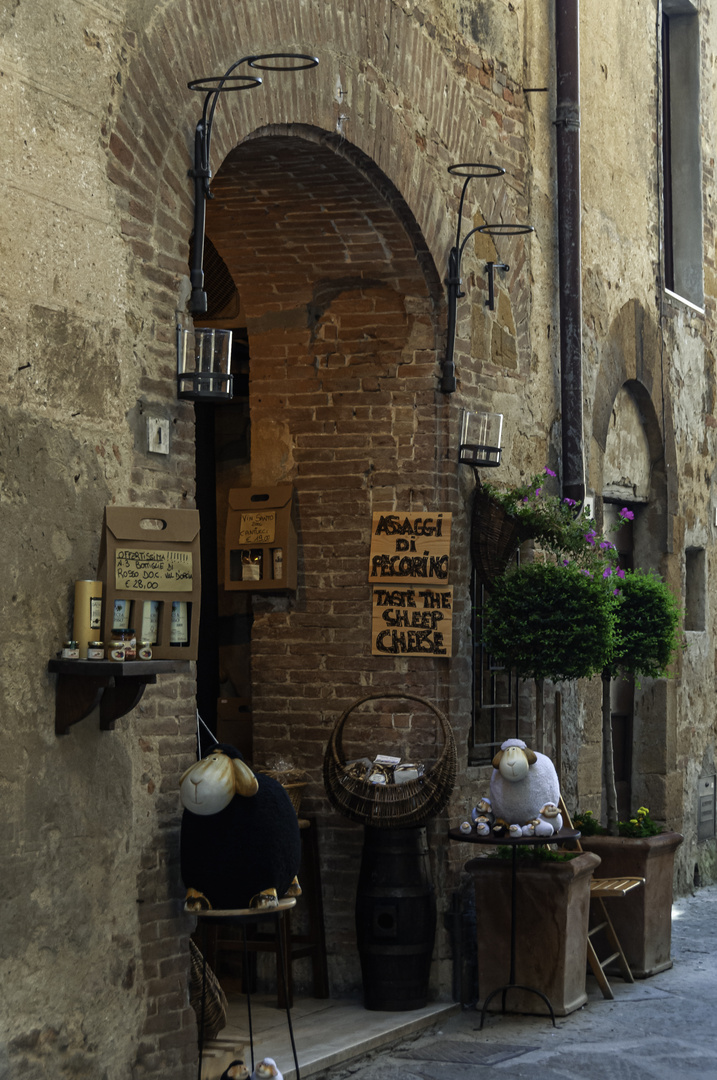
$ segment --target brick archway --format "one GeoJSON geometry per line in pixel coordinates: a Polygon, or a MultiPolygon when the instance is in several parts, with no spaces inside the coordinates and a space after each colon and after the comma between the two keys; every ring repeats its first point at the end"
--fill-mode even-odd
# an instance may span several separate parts
{"type": "MultiPolygon", "coordinates": [[[[295,48],[318,53],[320,68],[291,76],[267,76],[263,88],[223,100],[216,115],[212,159],[219,196],[223,182],[218,163],[248,160],[281,133],[312,142],[314,156],[345,170],[359,196],[341,243],[351,240],[349,258],[334,248],[274,306],[266,302],[267,277],[255,289],[237,258],[232,267],[246,312],[252,352],[256,429],[261,427],[261,408],[281,408],[282,396],[301,394],[311,415],[303,432],[294,425],[287,475],[303,484],[302,529],[331,530],[341,503],[365,531],[371,506],[423,507],[439,497],[448,506],[457,500],[456,465],[449,460],[449,403],[434,392],[445,261],[454,236],[461,184],[446,172],[450,162],[499,159],[512,178],[511,184],[480,185],[470,209],[477,220],[525,220],[524,110],[512,98],[519,90],[478,43],[469,47],[440,16],[391,0],[370,4],[250,0],[230,7],[220,1],[166,0],[160,4],[134,6],[124,34],[125,49],[102,136],[127,250],[125,311],[137,339],[135,381],[137,396],[172,410],[174,457],[159,482],[145,459],[136,460],[137,486],[171,502],[194,495],[192,406],[175,401],[174,313],[183,314],[188,242],[192,226],[192,146],[202,98],[186,89],[191,78],[220,74],[242,54],[295,48]],[[298,373],[287,354],[269,357],[272,319],[289,323],[281,348],[308,341],[313,369],[298,373]],[[348,433],[327,416],[323,399],[315,399],[317,378],[332,395],[331,411],[352,420],[348,433]],[[313,425],[334,423],[328,458],[322,462],[313,425]],[[372,216],[367,250],[359,257],[360,212],[372,216]],[[399,401],[385,384],[391,380],[403,395],[399,401]],[[360,475],[355,455],[369,456],[360,475]],[[368,317],[374,322],[370,336],[362,336],[368,317]],[[377,431],[393,407],[389,429],[377,431]]],[[[302,712],[317,751],[340,701],[354,697],[352,682],[383,687],[400,683],[467,714],[465,657],[448,668],[415,659],[375,666],[364,655],[370,596],[366,581],[364,533],[333,549],[333,578],[322,596],[306,593],[290,629],[303,653],[304,681],[276,651],[290,612],[268,606],[259,616],[265,628],[267,683],[257,712],[270,715],[272,693],[284,708],[287,687],[293,692],[286,715],[272,733],[291,738],[302,712]],[[330,652],[326,670],[315,664],[317,634],[323,629],[321,650],[330,652]],[[329,707],[330,679],[342,676],[329,707]],[[326,631],[327,611],[335,623],[326,631]]],[[[187,927],[179,915],[176,846],[178,772],[194,749],[187,734],[162,758],[159,830],[144,843],[138,885],[141,896],[143,983],[147,1014],[135,1069],[138,1075],[158,1075],[192,1057],[193,1021],[184,997],[187,927]],[[169,1014],[166,996],[179,990],[177,1008],[169,1014]]],[[[349,962],[351,933],[350,900],[332,913],[338,982],[348,984],[356,975],[349,962]]],[[[513,318],[519,333],[527,334],[529,285],[513,258],[513,318]]],[[[470,355],[470,327],[459,335],[457,362],[470,355]]],[[[307,561],[303,579],[313,587],[325,571],[307,561]]],[[[190,718],[192,706],[172,700],[166,706],[190,718]]],[[[228,246],[210,232],[226,262],[233,260],[228,246]]],[[[466,260],[467,290],[478,266],[466,260]]],[[[468,386],[479,377],[464,363],[468,386]]],[[[342,212],[334,189],[332,218],[342,212]]],[[[458,556],[455,580],[466,573],[458,556]]]]}

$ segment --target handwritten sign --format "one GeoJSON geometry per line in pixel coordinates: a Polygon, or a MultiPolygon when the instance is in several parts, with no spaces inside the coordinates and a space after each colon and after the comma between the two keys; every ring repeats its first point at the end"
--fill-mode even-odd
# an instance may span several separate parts
{"type": "Polygon", "coordinates": [[[264,511],[262,512],[242,513],[238,540],[239,544],[270,544],[274,542],[276,526],[276,511],[264,511]]]}
{"type": "Polygon", "coordinates": [[[381,513],[373,514],[369,575],[369,582],[404,582],[440,584],[448,581],[452,513],[381,513]]]}
{"type": "Polygon", "coordinates": [[[378,587],[373,589],[372,655],[402,655],[451,657],[452,650],[453,586],[419,587],[378,587]]]}
{"type": "Polygon", "coordinates": [[[115,555],[115,586],[116,590],[139,592],[192,592],[192,552],[145,548],[119,548],[115,555]]]}

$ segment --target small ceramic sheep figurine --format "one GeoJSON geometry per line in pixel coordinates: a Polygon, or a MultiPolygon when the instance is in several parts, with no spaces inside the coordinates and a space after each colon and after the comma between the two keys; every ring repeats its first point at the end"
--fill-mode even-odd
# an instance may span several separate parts
{"type": "Polygon", "coordinates": [[[544,754],[530,750],[521,739],[509,739],[504,742],[493,760],[494,769],[490,783],[490,801],[495,818],[494,835],[530,835],[550,837],[562,828],[562,817],[558,808],[560,797],[559,782],[553,762],[544,754]]]}
{"type": "Polygon", "coordinates": [[[180,795],[183,806],[180,841],[180,870],[187,892],[186,905],[189,910],[215,909],[229,910],[253,907],[259,909],[275,907],[284,895],[300,895],[297,876],[301,855],[301,844],[297,815],[285,790],[276,780],[263,774],[255,775],[232,746],[218,744],[203,758],[188,769],[180,779],[180,795]]]}
{"type": "Polygon", "coordinates": [[[250,1080],[283,1080],[282,1075],[273,1059],[267,1057],[257,1064],[254,1071],[251,1075],[250,1080]]]}
{"type": "Polygon", "coordinates": [[[250,1080],[250,1073],[243,1059],[234,1059],[221,1075],[220,1080],[250,1080]]]}

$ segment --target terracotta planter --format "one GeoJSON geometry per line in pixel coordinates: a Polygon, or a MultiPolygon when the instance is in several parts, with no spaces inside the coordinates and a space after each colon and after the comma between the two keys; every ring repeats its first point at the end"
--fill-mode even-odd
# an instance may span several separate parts
{"type": "Polygon", "coordinates": [[[671,967],[671,913],[673,894],[673,870],[675,853],[684,838],[680,833],[668,832],[645,838],[632,838],[601,836],[580,837],[583,849],[600,855],[601,864],[598,876],[610,877],[623,876],[645,877],[645,887],[634,890],[623,899],[610,901],[610,915],[634,977],[645,978],[671,967]]]}
{"type": "MultiPolygon", "coordinates": [[[[586,952],[591,876],[600,863],[594,854],[586,852],[569,861],[561,862],[519,859],[517,872],[515,982],[538,989],[549,998],[556,1015],[566,1015],[586,1003],[586,952]]],[[[508,983],[510,972],[511,859],[476,858],[467,863],[465,868],[473,875],[476,897],[479,987],[481,1003],[494,990],[508,983]]],[[[507,996],[507,1011],[545,1015],[545,1006],[536,995],[512,989],[507,996]]],[[[503,1006],[498,993],[489,1006],[489,1011],[499,1011],[503,1006]]]]}

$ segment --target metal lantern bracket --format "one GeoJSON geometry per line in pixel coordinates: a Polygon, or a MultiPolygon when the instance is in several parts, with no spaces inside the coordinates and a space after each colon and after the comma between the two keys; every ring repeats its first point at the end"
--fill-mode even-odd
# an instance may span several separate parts
{"type": "Polygon", "coordinates": [[[193,255],[190,276],[192,290],[188,308],[192,314],[201,315],[207,313],[207,296],[204,287],[203,257],[204,253],[206,200],[212,197],[210,182],[212,176],[210,160],[211,138],[214,116],[220,94],[252,89],[262,85],[262,78],[256,75],[232,74],[240,65],[245,64],[257,71],[294,72],[316,67],[319,62],[318,58],[307,54],[285,52],[245,56],[231,65],[223,76],[212,76],[192,80],[187,84],[188,89],[205,93],[202,115],[195,129],[194,168],[189,172],[194,180],[195,203],[194,208],[194,236],[193,255]]]}
{"type": "MultiPolygon", "coordinates": [[[[443,393],[453,393],[456,389],[454,354],[457,313],[457,300],[465,296],[461,289],[461,260],[467,241],[477,232],[493,235],[518,235],[533,232],[533,226],[507,223],[487,224],[471,229],[461,241],[461,228],[466,190],[472,178],[493,179],[506,173],[504,167],[483,163],[464,163],[449,166],[448,171],[451,175],[465,177],[460,199],[455,243],[449,254],[446,283],[448,296],[448,331],[446,355],[444,360],[441,386],[443,393]]],[[[489,293],[488,306],[494,311],[494,280],[493,273],[495,269],[508,270],[509,266],[504,263],[490,262],[486,264],[489,277],[489,293]]]]}

